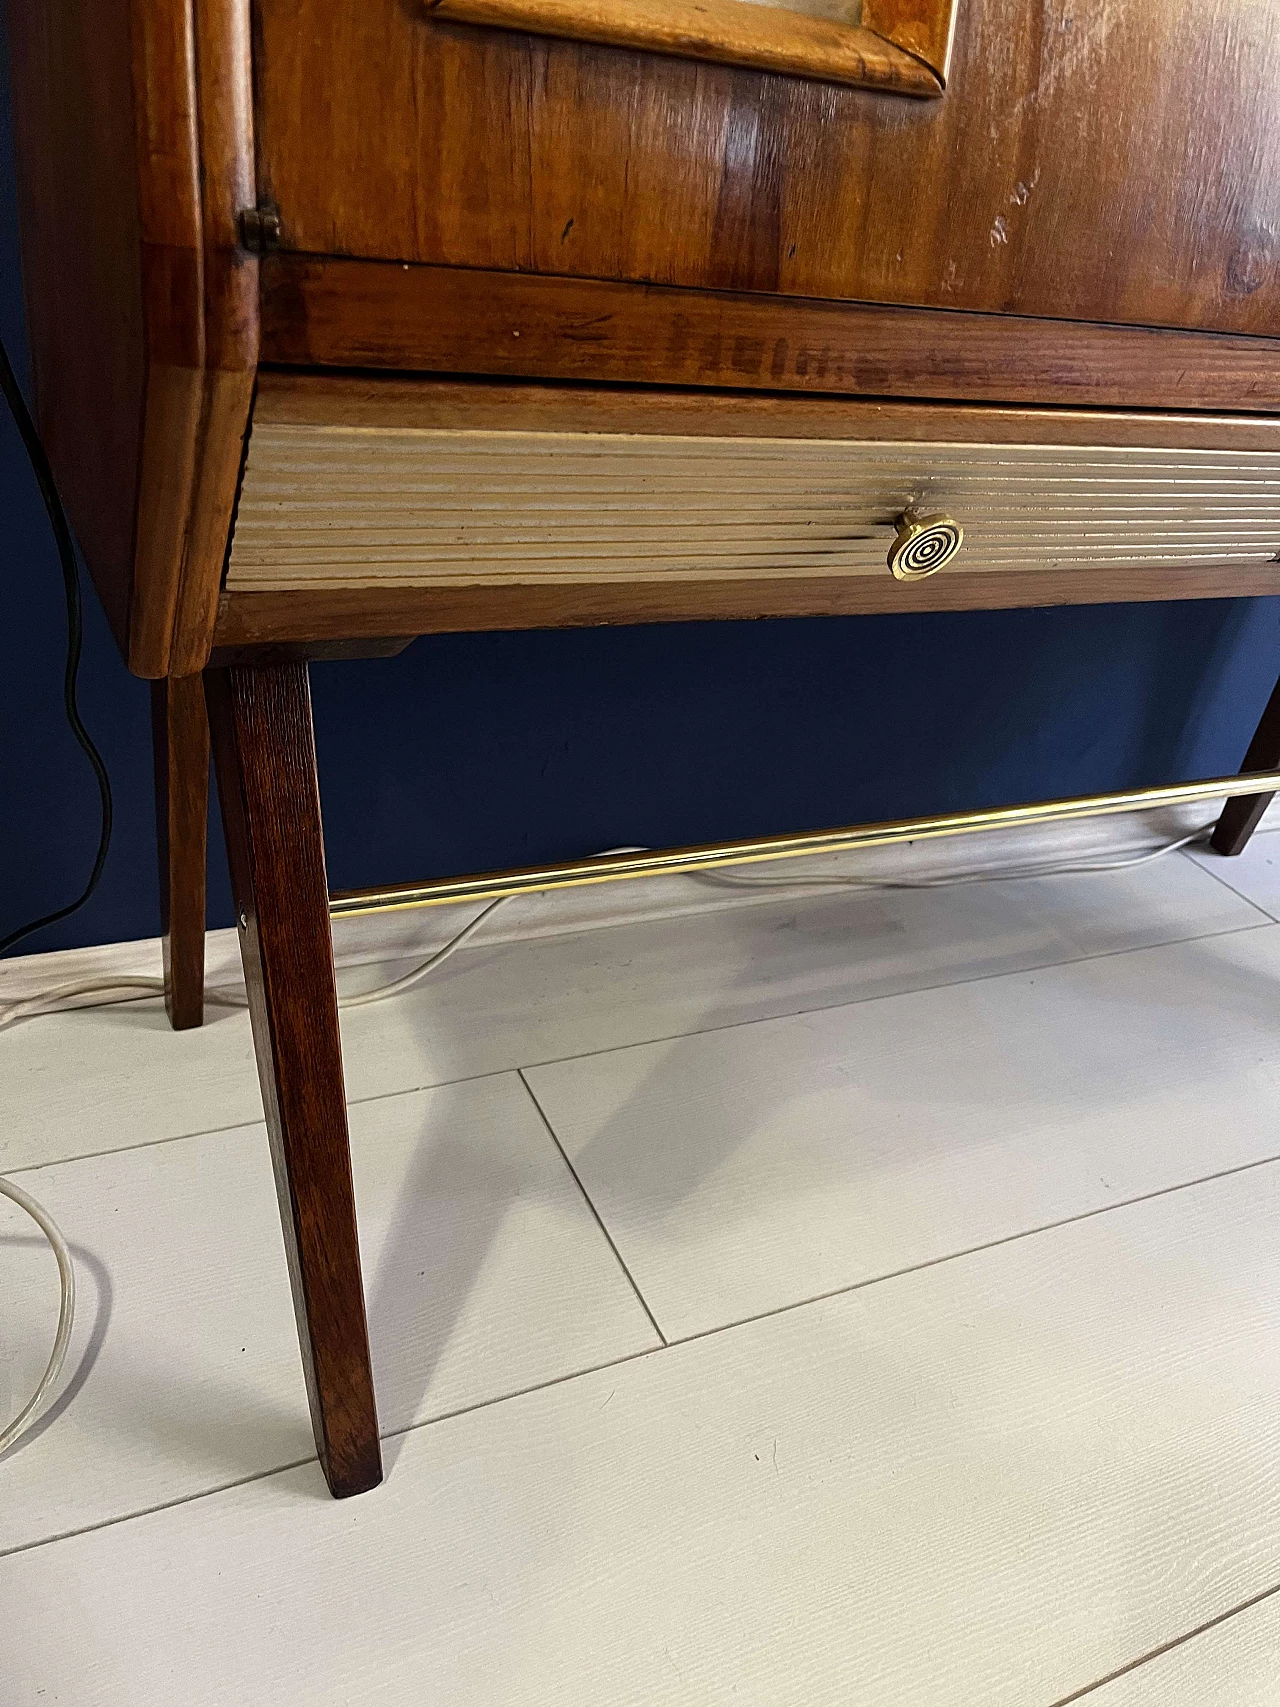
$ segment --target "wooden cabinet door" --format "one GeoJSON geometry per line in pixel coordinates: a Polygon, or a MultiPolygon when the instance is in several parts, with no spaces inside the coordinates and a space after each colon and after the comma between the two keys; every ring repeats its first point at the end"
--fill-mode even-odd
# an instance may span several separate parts
{"type": "Polygon", "coordinates": [[[947,91],[934,101],[438,19],[417,0],[257,0],[254,62],[260,194],[279,210],[283,246],[304,252],[1115,322],[1278,334],[1280,317],[1280,0],[1130,0],[1111,6],[1072,0],[960,0],[947,91]]]}

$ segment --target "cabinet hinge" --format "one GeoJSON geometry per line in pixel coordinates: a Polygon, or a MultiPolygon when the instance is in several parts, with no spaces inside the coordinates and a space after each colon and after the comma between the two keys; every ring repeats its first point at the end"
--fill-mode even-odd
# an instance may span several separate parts
{"type": "Polygon", "coordinates": [[[238,216],[241,244],[247,250],[256,254],[264,254],[279,246],[281,226],[279,213],[268,205],[242,209],[238,216]]]}

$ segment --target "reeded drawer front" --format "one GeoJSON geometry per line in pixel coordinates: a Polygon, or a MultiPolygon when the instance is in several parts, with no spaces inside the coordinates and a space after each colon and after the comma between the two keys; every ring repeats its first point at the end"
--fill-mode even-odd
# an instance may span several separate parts
{"type": "Polygon", "coordinates": [[[1256,566],[1280,561],[1280,450],[1092,444],[999,443],[364,426],[259,420],[251,434],[227,579],[227,591],[600,583],[888,576],[887,556],[902,512],[946,512],[964,528],[964,546],[943,575],[1029,571],[1256,566]]]}

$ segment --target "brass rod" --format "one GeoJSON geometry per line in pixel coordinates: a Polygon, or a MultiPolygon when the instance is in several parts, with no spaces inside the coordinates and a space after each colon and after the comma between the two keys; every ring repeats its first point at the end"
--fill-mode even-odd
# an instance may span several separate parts
{"type": "Polygon", "coordinates": [[[1280,792],[1280,770],[1172,785],[820,831],[568,861],[399,886],[339,892],[329,898],[333,918],[467,901],[480,901],[639,877],[651,877],[837,852],[1046,822],[1162,808],[1216,798],[1280,792]]]}

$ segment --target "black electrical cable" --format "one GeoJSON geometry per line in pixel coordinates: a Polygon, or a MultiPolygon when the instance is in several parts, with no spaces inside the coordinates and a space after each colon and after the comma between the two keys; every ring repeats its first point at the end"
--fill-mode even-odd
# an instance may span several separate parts
{"type": "Polygon", "coordinates": [[[81,590],[75,548],[51,468],[3,344],[0,339],[0,385],[24,445],[50,521],[62,569],[67,615],[67,643],[63,693],[66,717],[72,733],[95,772],[101,801],[101,829],[96,857],[85,888],[76,900],[16,929],[0,939],[0,955],[31,934],[74,913],[91,897],[99,882],[110,846],[113,816],[111,785],[104,761],[82,721],[77,701],[77,685],[83,635],[81,590]]]}

